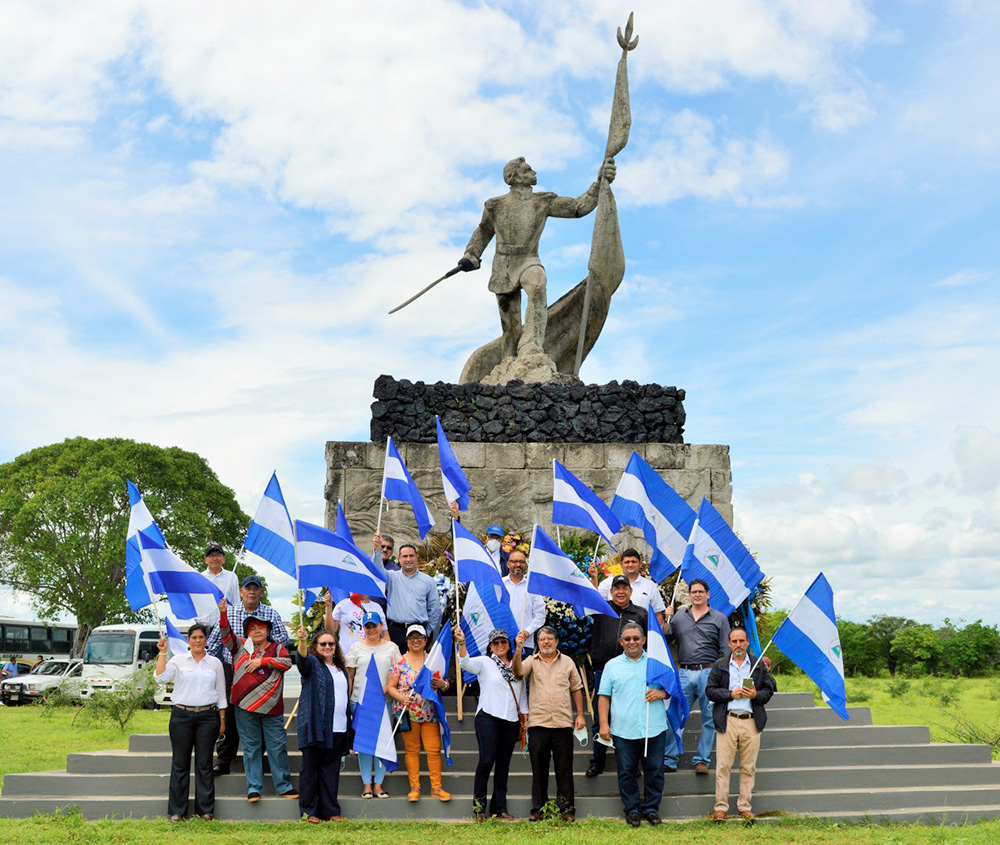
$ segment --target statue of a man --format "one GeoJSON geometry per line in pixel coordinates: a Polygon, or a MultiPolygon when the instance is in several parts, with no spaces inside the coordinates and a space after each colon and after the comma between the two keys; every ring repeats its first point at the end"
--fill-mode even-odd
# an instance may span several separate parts
{"type": "Polygon", "coordinates": [[[597,180],[578,198],[561,197],[554,193],[534,193],[532,189],[537,183],[536,174],[522,156],[507,163],[503,170],[503,179],[510,187],[508,194],[486,200],[481,222],[471,237],[459,266],[466,271],[480,268],[482,252],[495,235],[497,241],[489,288],[497,296],[502,328],[502,355],[504,359],[543,351],[547,321],[546,274],[538,255],[538,243],[548,217],[578,218],[589,214],[597,205],[600,180],[614,181],[616,173],[614,159],[607,159],[601,168],[597,180]],[[523,329],[521,323],[521,289],[527,293],[527,305],[523,329]]]}

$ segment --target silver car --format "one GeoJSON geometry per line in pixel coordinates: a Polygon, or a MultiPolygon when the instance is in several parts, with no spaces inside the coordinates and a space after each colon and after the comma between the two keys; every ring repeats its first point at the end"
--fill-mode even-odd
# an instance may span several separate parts
{"type": "Polygon", "coordinates": [[[38,700],[46,690],[63,685],[69,695],[79,697],[80,679],[83,665],[82,659],[49,659],[34,667],[29,674],[6,680],[0,684],[0,699],[4,705],[14,706],[38,700]]]}

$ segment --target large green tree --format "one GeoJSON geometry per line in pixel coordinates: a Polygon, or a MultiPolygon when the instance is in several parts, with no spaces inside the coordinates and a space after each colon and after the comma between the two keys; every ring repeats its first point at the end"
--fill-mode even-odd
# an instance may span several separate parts
{"type": "Polygon", "coordinates": [[[31,597],[32,604],[42,618],[51,618],[60,612],[74,613],[79,623],[77,651],[96,625],[138,620],[124,599],[125,544],[129,515],[126,477],[135,482],[173,549],[186,561],[199,568],[207,541],[217,541],[229,549],[239,549],[250,520],[237,503],[232,490],[224,485],[201,456],[178,448],[165,448],[124,439],[73,439],[32,450],[0,466],[0,577],[31,597]]]}

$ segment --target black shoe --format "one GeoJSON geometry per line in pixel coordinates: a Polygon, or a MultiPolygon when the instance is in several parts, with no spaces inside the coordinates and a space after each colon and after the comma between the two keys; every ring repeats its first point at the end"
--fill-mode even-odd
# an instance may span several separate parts
{"type": "Polygon", "coordinates": [[[644,817],[647,822],[654,826],[660,825],[662,821],[658,813],[654,811],[649,811],[644,814],[644,817]]]}
{"type": "Polygon", "coordinates": [[[225,764],[219,763],[213,767],[213,776],[219,776],[226,775],[230,774],[230,764],[225,764]]]}
{"type": "Polygon", "coordinates": [[[603,769],[599,768],[595,765],[591,764],[586,771],[585,774],[586,777],[591,778],[596,777],[603,773],[603,769]]]}
{"type": "Polygon", "coordinates": [[[637,812],[631,812],[626,814],[625,819],[628,824],[633,827],[637,828],[641,826],[642,819],[641,815],[637,812]]]}

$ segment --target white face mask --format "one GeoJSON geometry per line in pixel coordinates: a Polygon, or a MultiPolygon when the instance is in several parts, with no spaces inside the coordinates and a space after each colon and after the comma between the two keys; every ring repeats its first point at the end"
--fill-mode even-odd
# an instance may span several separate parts
{"type": "Polygon", "coordinates": [[[500,550],[501,546],[500,540],[490,537],[486,543],[486,547],[491,553],[495,553],[500,550]]]}
{"type": "Polygon", "coordinates": [[[581,746],[585,746],[588,744],[589,736],[589,731],[585,728],[584,728],[574,730],[573,734],[581,746]]]}

